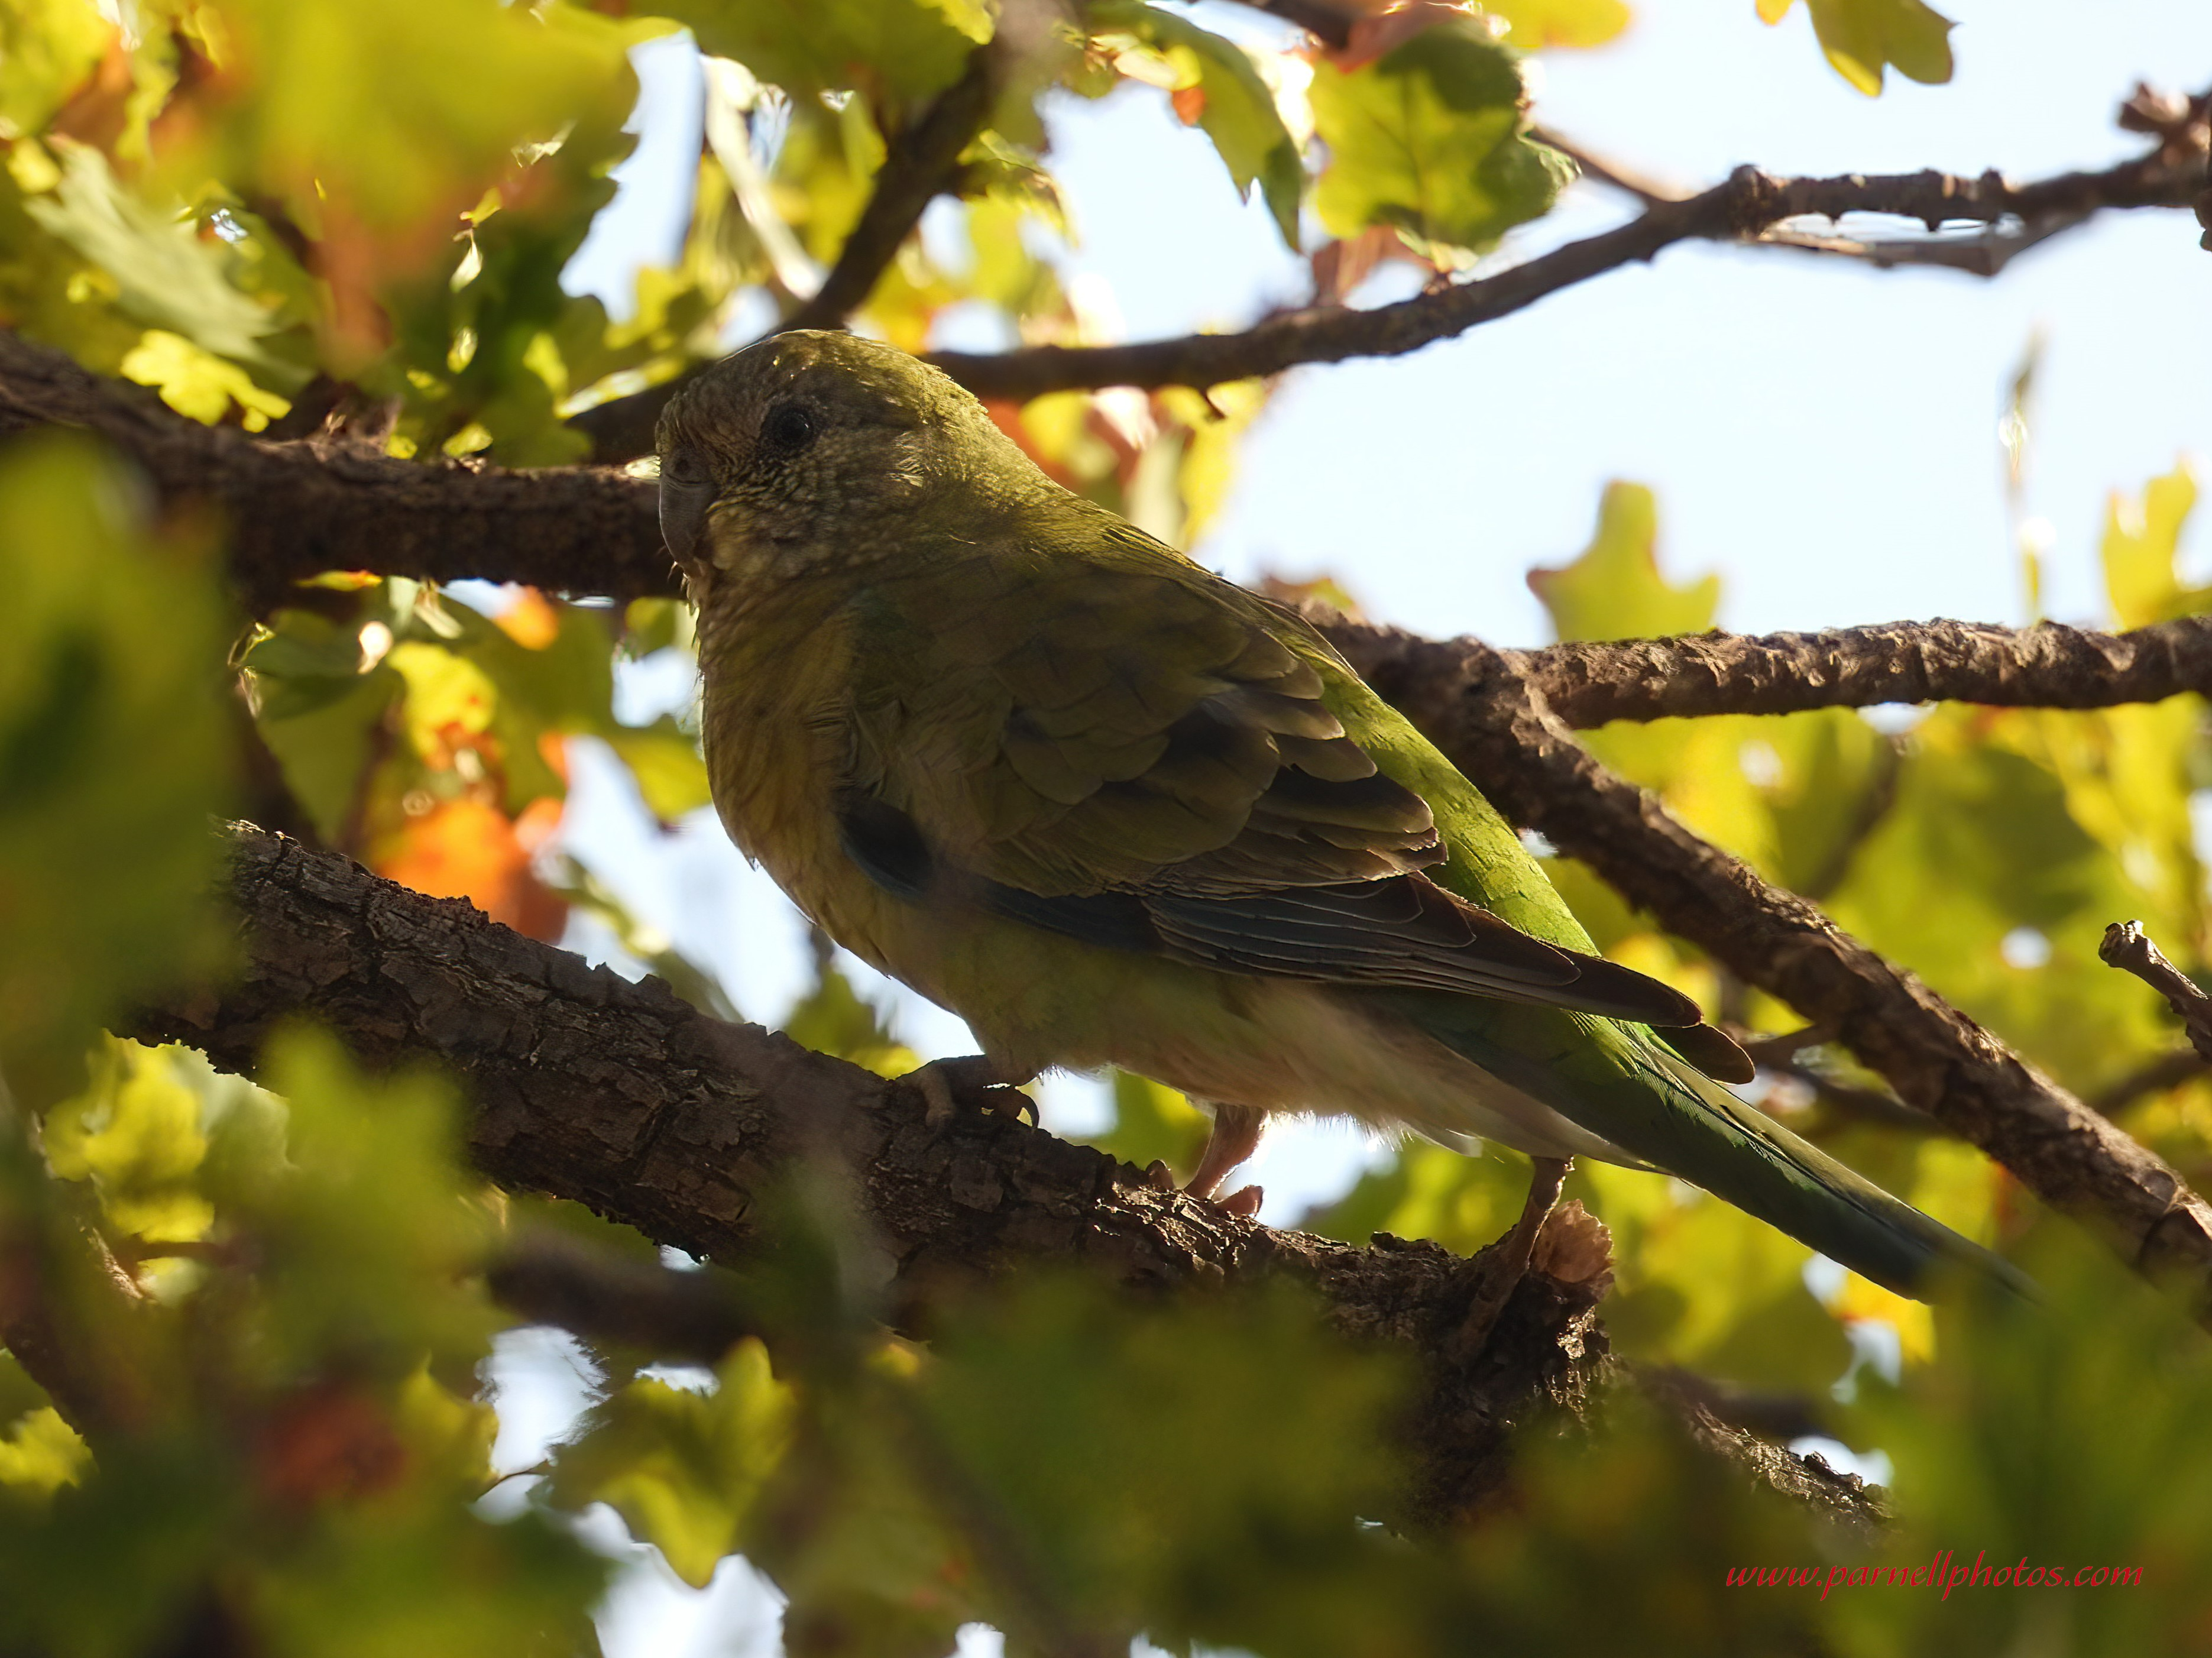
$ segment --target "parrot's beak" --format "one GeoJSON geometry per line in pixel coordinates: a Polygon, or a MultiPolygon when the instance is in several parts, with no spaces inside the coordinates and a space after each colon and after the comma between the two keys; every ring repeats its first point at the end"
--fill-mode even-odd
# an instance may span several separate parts
{"type": "Polygon", "coordinates": [[[664,542],[672,556],[687,574],[696,579],[707,573],[698,555],[707,513],[714,496],[712,484],[703,482],[679,481],[663,477],[659,488],[659,519],[664,542]]]}

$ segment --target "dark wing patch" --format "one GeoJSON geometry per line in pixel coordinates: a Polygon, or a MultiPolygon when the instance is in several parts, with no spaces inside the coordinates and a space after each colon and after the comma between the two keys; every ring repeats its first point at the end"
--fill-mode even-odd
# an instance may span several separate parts
{"type": "Polygon", "coordinates": [[[864,790],[851,787],[838,798],[841,838],[848,853],[877,885],[908,902],[959,899],[1003,916],[1085,942],[1255,976],[1443,991],[1558,1007],[1670,1028],[1696,1026],[1701,1017],[1694,1002],[1670,987],[1613,963],[1546,944],[1418,875],[1397,875],[1374,881],[1201,896],[1182,891],[1115,890],[1085,895],[1043,896],[981,878],[936,859],[913,819],[864,790]]]}
{"type": "Polygon", "coordinates": [[[1713,1027],[1702,1024],[1693,1028],[1667,1030],[1664,1039],[1678,1055],[1709,1078],[1725,1083],[1747,1084],[1755,1079],[1757,1066],[1752,1057],[1727,1034],[1713,1027]]]}

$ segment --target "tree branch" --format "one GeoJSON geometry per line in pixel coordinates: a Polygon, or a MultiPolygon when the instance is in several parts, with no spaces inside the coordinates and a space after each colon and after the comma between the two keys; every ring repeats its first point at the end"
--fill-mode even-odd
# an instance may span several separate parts
{"type": "Polygon", "coordinates": [[[592,1339],[702,1365],[714,1365],[741,1338],[763,1333],[731,1278],[714,1271],[676,1271],[653,1260],[623,1258],[549,1232],[529,1237],[493,1260],[485,1271],[487,1287],[501,1304],[531,1322],[557,1326],[592,1339]]]}
{"type": "MultiPolygon", "coordinates": [[[[1852,630],[1865,649],[1710,636],[1648,646],[1567,647],[1510,658],[1474,640],[1434,644],[1362,624],[1333,624],[1334,641],[1515,816],[1586,861],[1673,930],[1813,1018],[1832,1019],[1852,1049],[1916,1105],[1996,1156],[2051,1201],[2110,1216],[2144,1260],[2212,1260],[2212,1216],[2177,1177],[1911,979],[1839,933],[1802,900],[1776,891],[1673,822],[1652,800],[1596,766],[1529,697],[1556,673],[1578,719],[1867,703],[1911,695],[1961,694],[2081,707],[2204,688],[2203,621],[2184,621],[2114,638],[2061,630],[1936,629],[1942,645],[1916,657],[1897,629],[1852,630]],[[1696,694],[1646,691],[1640,701],[1593,690],[1594,652],[1649,650],[1686,666],[1696,694]],[[1823,656],[1851,666],[1800,691],[1785,686],[1823,656]],[[1909,672],[1881,666],[1902,650],[1909,672]]],[[[267,444],[183,421],[136,389],[98,380],[61,356],[0,334],[0,434],[46,421],[94,426],[146,465],[166,496],[213,496],[235,516],[235,568],[248,598],[270,604],[296,578],[336,564],[448,580],[472,576],[624,597],[672,591],[672,572],[657,541],[650,483],[606,471],[522,472],[406,462],[313,444],[267,444]]]]}
{"type": "MultiPolygon", "coordinates": [[[[890,142],[867,202],[818,290],[779,325],[780,330],[836,328],[865,302],[934,197],[955,187],[960,174],[960,157],[984,127],[1006,75],[1006,32],[1003,27],[992,41],[971,52],[962,76],[940,94],[912,127],[890,142]]],[[[688,377],[679,376],[635,393],[599,404],[574,416],[569,423],[592,438],[595,459],[617,461],[651,452],[659,416],[688,377]]]]}
{"type": "Polygon", "coordinates": [[[1037,346],[998,355],[939,353],[932,359],[979,395],[1024,400],[1052,391],[1122,385],[1199,386],[1275,374],[1302,364],[1401,355],[1516,312],[1545,297],[1689,240],[1753,242],[1790,217],[1874,212],[1922,220],[1932,229],[1944,222],[2021,220],[2026,225],[2113,208],[2186,206],[2204,186],[2207,171],[2202,150],[2178,161],[2163,149],[2103,171],[2070,173],[2015,187],[1994,173],[1972,179],[1938,173],[1782,179],[1750,167],[1739,168],[1726,182],[1685,200],[1656,203],[1624,226],[1559,247],[1492,276],[1457,283],[1389,306],[1358,312],[1328,307],[1282,313],[1237,334],[1205,334],[1113,347],[1037,346]]]}
{"type": "MultiPolygon", "coordinates": [[[[1411,1351],[1427,1377],[1412,1436],[1421,1459],[1408,1512],[1437,1521],[1474,1507],[1498,1485],[1516,1426],[1535,1418],[1580,1422],[1616,1373],[1588,1290],[1532,1275],[1472,1364],[1440,1360],[1480,1270],[1432,1243],[1382,1239],[1364,1249],[1238,1220],[1178,1193],[1156,1192],[1141,1171],[993,1112],[969,1109],[933,1131],[915,1092],[754,1026],[708,1019],[650,979],[636,984],[491,922],[464,901],[426,899],[346,861],[243,825],[234,830],[230,890],[243,921],[243,975],[231,987],[142,1015],[133,1034],[196,1046],[222,1066],[251,1073],[270,1028],[302,1015],[322,1020],[373,1065],[438,1057],[465,1084],[469,1154],[493,1181],[580,1201],[665,1243],[738,1266],[760,1249],[759,1200],[805,1157],[830,1157],[843,1166],[894,1271],[895,1303],[910,1316],[945,1288],[1038,1261],[1079,1262],[1152,1291],[1291,1279],[1309,1287],[1346,1335],[1411,1351]]],[[[1742,1468],[1850,1521],[1872,1524],[1880,1510],[1863,1490],[1705,1421],[1692,1430],[1742,1468]]],[[[577,1292],[557,1262],[536,1275],[510,1265],[497,1281],[544,1316],[577,1292]]],[[[703,1346],[735,1327],[727,1306],[697,1309],[703,1346]]]]}
{"type": "MultiPolygon", "coordinates": [[[[210,500],[227,515],[234,579],[249,608],[264,614],[284,602],[294,582],[335,568],[446,580],[475,578],[623,599],[681,592],[658,530],[654,483],[608,467],[511,471],[475,463],[394,459],[338,440],[267,441],[178,416],[145,389],[93,374],[64,355],[0,331],[0,437],[46,424],[95,431],[140,465],[167,504],[210,500]]],[[[1944,700],[2083,709],[2212,690],[2212,618],[2190,617],[2112,635],[2046,623],[2025,630],[1942,620],[1750,637],[1715,633],[1662,640],[1574,643],[1509,653],[1566,722],[1584,729],[1617,720],[1944,700]]],[[[1335,618],[1328,624],[1347,650],[1377,649],[1397,635],[1335,618]]]]}
{"type": "Polygon", "coordinates": [[[2139,922],[2111,923],[2100,945],[2100,958],[2107,965],[2131,974],[2157,990],[2182,1023],[2193,1048],[2200,1058],[2212,1062],[2212,998],[2170,961],[2143,931],[2139,922]]]}
{"type": "Polygon", "coordinates": [[[674,592],[673,567],[659,538],[653,484],[606,469],[506,470],[468,460],[402,460],[337,436],[273,442],[179,416],[148,389],[92,374],[63,354],[0,330],[0,439],[45,425],[94,430],[143,469],[165,504],[212,503],[228,528],[231,572],[246,605],[260,615],[283,603],[293,583],[323,571],[345,568],[450,580],[470,570],[486,580],[527,581],[555,592],[635,594],[674,592]]]}
{"type": "Polygon", "coordinates": [[[1577,744],[1514,660],[1472,640],[1439,645],[1367,628],[1334,635],[1364,676],[1415,721],[1511,820],[1540,831],[1563,852],[1582,859],[1632,902],[1749,982],[1781,998],[1809,1020],[1829,1026],[1859,1059],[1888,1081],[1903,1101],[1985,1151],[2054,1208],[2100,1221],[2124,1240],[2126,1253],[2148,1271],[2212,1277],[2212,1211],[2172,1169],[2051,1081],[1918,981],[1840,932],[1809,902],[1767,884],[1747,866],[1684,829],[1653,796],[1610,773],[1577,744]]]}
{"type": "MultiPolygon", "coordinates": [[[[980,396],[1024,400],[1057,390],[1212,385],[1280,373],[1299,365],[1405,354],[1510,314],[1553,294],[1692,239],[1796,246],[1863,256],[1877,265],[1934,262],[1992,276],[2016,252],[2110,208],[2186,207],[2208,185],[2205,149],[2167,142],[2146,155],[2100,171],[2074,171],[2016,186],[1993,171],[1972,179],[1928,170],[1909,174],[1781,179],[1747,166],[1700,194],[1671,200],[1607,168],[1604,177],[1645,199],[1647,208],[1628,224],[1559,247],[1496,275],[1443,287],[1397,304],[1360,311],[1325,305],[1275,314],[1243,331],[1100,347],[1034,346],[1000,354],[936,353],[930,359],[980,396]],[[1860,242],[1776,228],[1790,219],[1858,212],[1921,220],[1932,231],[1950,222],[2021,226],[1972,242],[1860,242]]],[[[595,459],[620,462],[650,448],[653,420],[674,391],[675,382],[605,404],[575,418],[595,434],[595,459]]]]}
{"type": "Polygon", "coordinates": [[[2212,617],[2192,616],[2114,635],[2044,622],[2025,630],[1942,619],[1756,636],[1711,633],[1666,639],[1568,643],[1509,655],[1545,696],[1553,713],[1573,727],[1590,728],[1617,720],[1640,720],[1723,714],[1783,714],[1823,708],[1940,701],[2078,709],[2156,701],[2185,692],[2212,693],[2212,617]]]}

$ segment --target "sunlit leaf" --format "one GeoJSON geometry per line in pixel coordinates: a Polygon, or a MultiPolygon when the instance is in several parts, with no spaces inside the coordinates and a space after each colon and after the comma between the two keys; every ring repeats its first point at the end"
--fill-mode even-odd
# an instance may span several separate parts
{"type": "Polygon", "coordinates": [[[93,70],[116,37],[116,28],[91,0],[13,0],[0,9],[0,134],[39,132],[93,70]]]}
{"type": "Polygon", "coordinates": [[[714,1389],[703,1393],[647,1377],[635,1381],[595,1409],[586,1433],[558,1455],[552,1485],[554,1501],[572,1508],[602,1500],[614,1507],[641,1540],[653,1544],[679,1578],[703,1588],[720,1561],[744,1541],[767,1484],[776,1473],[790,1444],[795,1406],[789,1389],[776,1381],[760,1343],[741,1341],[720,1365],[714,1389]]]}
{"type": "Polygon", "coordinates": [[[691,27],[704,51],[739,60],[760,77],[797,96],[878,84],[907,97],[939,92],[957,77],[970,51],[992,37],[991,12],[977,0],[666,0],[657,9],[691,27]]]}
{"type": "Polygon", "coordinates": [[[1509,228],[1544,214],[1571,174],[1564,158],[1523,137],[1525,91],[1517,59],[1475,22],[1448,21],[1431,27],[1375,62],[1347,74],[1326,60],[1316,64],[1310,91],[1317,133],[1328,148],[1330,161],[1316,187],[1314,204],[1323,225],[1337,237],[1352,237],[1371,224],[1398,229],[1421,251],[1449,264],[1489,246],[1509,228]]]}
{"type": "Polygon", "coordinates": [[[1528,50],[1553,47],[1587,48],[1603,45],[1619,36],[1631,21],[1631,9],[1621,0],[1488,0],[1481,9],[1510,25],[1505,39],[1513,46],[1528,50]]]}
{"type": "Polygon", "coordinates": [[[1656,556],[1657,522],[1656,497],[1645,486],[1618,482],[1608,484],[1601,499],[1596,531],[1589,545],[1568,566],[1531,570],[1528,583],[1550,613],[1557,635],[1562,641],[1657,636],[1703,631],[1712,625],[1720,592],[1719,577],[1711,574],[1684,586],[1671,586],[1660,573],[1656,556]]]}
{"type": "Polygon", "coordinates": [[[39,224],[116,281],[118,308],[136,320],[190,342],[204,350],[283,378],[295,387],[307,375],[270,354],[263,341],[283,324],[229,279],[234,258],[221,240],[203,234],[191,219],[147,203],[117,181],[99,150],[72,144],[62,151],[63,177],[52,197],[30,200],[27,210],[39,224]]]}
{"type": "Polygon", "coordinates": [[[2185,463],[2169,474],[2149,481],[2138,500],[2116,491],[2110,496],[2101,553],[2106,591],[2115,621],[2123,629],[2131,629],[2212,609],[2212,587],[2186,587],[2179,579],[2177,565],[2179,543],[2197,495],[2194,474],[2185,463]]]}
{"type": "MultiPolygon", "coordinates": [[[[1805,0],[1820,43],[1832,67],[1853,87],[1872,97],[1882,90],[1885,68],[1893,66],[1909,79],[1931,85],[1949,81],[1954,69],[1948,34],[1955,25],[1918,0],[1805,0]]],[[[1794,0],[1756,0],[1759,16],[1767,23],[1776,23],[1788,13],[1794,0]]]]}

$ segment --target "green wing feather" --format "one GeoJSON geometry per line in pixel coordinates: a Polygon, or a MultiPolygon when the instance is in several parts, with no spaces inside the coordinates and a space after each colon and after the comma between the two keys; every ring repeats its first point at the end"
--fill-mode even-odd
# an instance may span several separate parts
{"type": "Polygon", "coordinates": [[[913,896],[981,903],[1030,924],[1227,970],[1330,981],[1400,1017],[1638,1161],[1687,1179],[1879,1282],[1910,1293],[1939,1260],[1971,1259],[2012,1283],[2013,1270],[1768,1121],[1664,1044],[1662,1026],[1712,1074],[1748,1080],[1750,1062],[1672,989],[1603,960],[1541,870],[1476,786],[1371,691],[1302,618],[1215,578],[1104,512],[1073,498],[1002,542],[924,544],[872,581],[860,599],[847,847],[879,880],[913,896]]]}
{"type": "Polygon", "coordinates": [[[1440,887],[1420,872],[1451,862],[1430,804],[1353,739],[1331,700],[1358,683],[1303,621],[1205,573],[1124,524],[1071,499],[1064,516],[998,543],[927,544],[873,581],[860,598],[846,845],[886,885],[981,903],[1037,926],[1229,971],[1321,981],[1441,988],[1692,1028],[1700,1014],[1679,992],[1597,957],[1554,896],[1556,944],[1492,914],[1471,882],[1440,887]]]}

